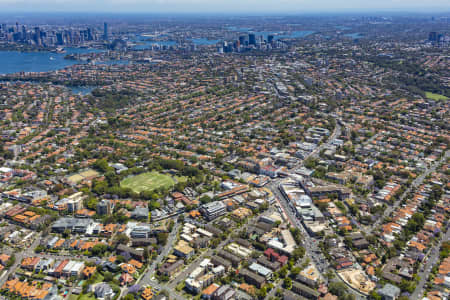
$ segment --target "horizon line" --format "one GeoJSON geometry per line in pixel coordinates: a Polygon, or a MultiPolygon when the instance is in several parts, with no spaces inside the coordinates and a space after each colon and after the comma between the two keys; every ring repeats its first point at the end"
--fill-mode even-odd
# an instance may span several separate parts
{"type": "Polygon", "coordinates": [[[175,15],[213,15],[236,16],[285,16],[308,15],[352,15],[359,14],[368,15],[387,14],[391,13],[396,15],[401,14],[426,15],[432,14],[443,15],[450,15],[450,7],[446,8],[439,8],[427,10],[419,9],[408,10],[402,9],[385,9],[373,10],[367,9],[333,10],[326,10],[288,11],[238,11],[234,12],[230,11],[217,11],[213,10],[209,11],[168,11],[164,10],[158,11],[106,11],[97,10],[85,11],[81,10],[77,11],[61,10],[35,11],[21,10],[1,11],[0,15],[23,14],[31,15],[54,14],[76,15],[79,14],[97,14],[120,15],[166,15],[170,14],[175,15]]]}

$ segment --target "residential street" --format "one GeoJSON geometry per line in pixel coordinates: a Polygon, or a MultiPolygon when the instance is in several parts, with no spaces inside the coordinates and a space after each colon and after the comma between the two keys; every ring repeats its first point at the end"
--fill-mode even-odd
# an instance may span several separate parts
{"type": "Polygon", "coordinates": [[[430,252],[426,263],[418,274],[420,278],[420,280],[416,287],[415,292],[411,295],[411,299],[420,299],[423,295],[425,285],[428,280],[428,278],[433,267],[438,263],[439,259],[440,247],[443,241],[450,241],[450,229],[447,228],[447,232],[443,236],[441,240],[433,247],[429,250],[430,252]]]}
{"type": "Polygon", "coordinates": [[[450,151],[447,151],[440,160],[434,163],[431,167],[426,169],[423,173],[419,175],[405,191],[393,205],[388,207],[383,213],[383,215],[378,218],[376,222],[372,224],[369,228],[369,232],[373,232],[382,221],[388,216],[396,209],[397,209],[400,204],[403,200],[413,189],[422,184],[426,177],[433,172],[435,172],[437,167],[443,163],[450,155],[450,151]]]}

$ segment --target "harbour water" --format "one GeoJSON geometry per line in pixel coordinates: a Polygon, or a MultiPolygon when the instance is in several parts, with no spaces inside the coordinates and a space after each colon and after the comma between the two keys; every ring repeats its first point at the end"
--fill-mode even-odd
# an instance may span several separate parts
{"type": "Polygon", "coordinates": [[[97,87],[93,86],[77,86],[73,87],[69,87],[72,92],[72,93],[76,94],[80,94],[85,95],[89,94],[97,87]]]}
{"type": "MultiPolygon", "coordinates": [[[[160,47],[167,46],[167,47],[179,45],[176,41],[172,40],[153,41],[151,40],[147,37],[139,35],[135,38],[134,42],[135,42],[139,43],[132,48],[135,50],[143,50],[151,48],[151,46],[156,46],[156,45],[160,47]]],[[[198,45],[213,45],[217,44],[220,40],[211,40],[204,38],[194,38],[191,40],[193,44],[198,45]]],[[[163,37],[162,35],[159,37],[163,37]]]]}
{"type": "Polygon", "coordinates": [[[46,51],[36,52],[5,51],[0,51],[0,74],[8,74],[20,72],[44,72],[61,69],[68,66],[76,64],[85,63],[85,62],[74,60],[67,60],[63,58],[69,54],[85,53],[101,51],[102,50],[78,48],[66,48],[66,53],[54,53],[46,51]]]}
{"type": "Polygon", "coordinates": [[[362,38],[363,36],[362,34],[358,33],[347,33],[349,34],[344,34],[344,36],[354,39],[362,38]]]}
{"type": "Polygon", "coordinates": [[[268,35],[273,35],[274,39],[291,38],[303,38],[314,33],[314,31],[306,31],[308,30],[300,31],[283,32],[269,31],[255,31],[250,28],[244,27],[228,27],[228,29],[239,32],[246,33],[253,33],[258,36],[258,35],[262,35],[263,37],[267,39],[268,35]]]}

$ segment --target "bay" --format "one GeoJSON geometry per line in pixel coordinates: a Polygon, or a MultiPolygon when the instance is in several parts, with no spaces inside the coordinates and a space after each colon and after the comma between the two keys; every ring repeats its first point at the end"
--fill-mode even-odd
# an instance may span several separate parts
{"type": "Polygon", "coordinates": [[[253,33],[257,36],[263,36],[266,40],[268,36],[269,35],[273,35],[275,40],[277,39],[290,38],[303,38],[314,33],[314,31],[310,31],[306,30],[302,31],[289,31],[285,32],[269,31],[255,31],[250,28],[244,27],[227,27],[231,30],[249,34],[249,33],[253,33]]]}
{"type": "Polygon", "coordinates": [[[101,52],[102,50],[95,49],[75,48],[66,48],[66,53],[54,53],[46,51],[36,52],[5,51],[0,51],[0,74],[10,74],[20,72],[44,72],[62,69],[68,66],[76,64],[86,63],[85,61],[69,60],[64,59],[65,56],[69,54],[78,54],[94,52],[101,52]]]}

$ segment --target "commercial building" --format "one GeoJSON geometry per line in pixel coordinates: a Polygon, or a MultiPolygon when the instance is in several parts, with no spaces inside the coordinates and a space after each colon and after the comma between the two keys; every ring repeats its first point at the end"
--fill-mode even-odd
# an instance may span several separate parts
{"type": "Polygon", "coordinates": [[[97,213],[100,215],[110,215],[112,212],[112,204],[110,200],[109,200],[103,199],[105,200],[101,200],[97,205],[97,213]]]}
{"type": "Polygon", "coordinates": [[[294,281],[292,285],[292,289],[291,290],[297,294],[304,297],[308,299],[318,299],[320,295],[321,294],[317,291],[305,285],[298,282],[294,281]]]}
{"type": "Polygon", "coordinates": [[[67,209],[69,213],[73,213],[83,208],[83,200],[87,197],[85,196],[84,196],[82,192],[78,192],[68,197],[67,198],[67,209]]]}
{"type": "Polygon", "coordinates": [[[90,219],[86,219],[67,217],[63,217],[65,218],[61,218],[54,223],[51,228],[53,232],[61,233],[63,232],[67,229],[71,231],[71,232],[80,233],[85,233],[91,228],[93,229],[97,223],[90,219]]]}
{"type": "Polygon", "coordinates": [[[261,276],[256,273],[249,270],[245,268],[244,268],[240,270],[240,276],[241,274],[244,278],[246,283],[254,285],[258,288],[260,288],[265,284],[266,280],[263,276],[261,276]]]}
{"type": "Polygon", "coordinates": [[[151,236],[152,232],[150,225],[142,224],[133,227],[130,232],[130,237],[134,239],[137,238],[148,238],[151,236]]]}
{"type": "Polygon", "coordinates": [[[228,285],[224,285],[216,289],[216,290],[213,294],[212,299],[215,300],[226,300],[233,299],[236,293],[233,288],[232,288],[228,285]]]}
{"type": "Polygon", "coordinates": [[[104,29],[103,38],[106,42],[109,38],[108,31],[108,25],[105,21],[104,23],[104,29]]]}
{"type": "Polygon", "coordinates": [[[181,270],[184,264],[183,260],[178,260],[173,263],[169,263],[167,262],[162,265],[158,270],[162,275],[169,276],[169,277],[178,272],[181,270]]]}
{"type": "Polygon", "coordinates": [[[194,255],[195,251],[193,248],[188,245],[188,243],[183,240],[181,240],[174,248],[174,255],[187,259],[188,259],[194,255]]]}
{"type": "Polygon", "coordinates": [[[216,202],[211,202],[203,205],[200,209],[200,211],[207,220],[210,221],[215,219],[226,214],[226,205],[221,201],[214,201],[216,202]]]}
{"type": "Polygon", "coordinates": [[[269,280],[270,279],[272,275],[272,271],[269,269],[257,263],[253,263],[249,266],[249,270],[250,270],[262,276],[267,280],[269,280]]]}

